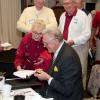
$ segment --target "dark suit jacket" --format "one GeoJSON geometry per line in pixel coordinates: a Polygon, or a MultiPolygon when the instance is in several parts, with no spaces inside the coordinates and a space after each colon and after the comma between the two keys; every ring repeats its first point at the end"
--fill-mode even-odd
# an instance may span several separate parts
{"type": "Polygon", "coordinates": [[[80,61],[78,56],[74,50],[69,46],[65,43],[64,43],[58,54],[58,55],[53,65],[51,66],[49,74],[54,78],[51,82],[49,86],[47,86],[46,91],[47,97],[53,97],[54,99],[55,100],[82,100],[83,96],[83,90],[82,77],[82,73],[80,61]]]}

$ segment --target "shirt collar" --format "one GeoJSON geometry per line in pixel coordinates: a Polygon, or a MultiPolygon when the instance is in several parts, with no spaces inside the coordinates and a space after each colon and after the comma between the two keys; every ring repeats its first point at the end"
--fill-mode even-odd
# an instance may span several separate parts
{"type": "Polygon", "coordinates": [[[56,58],[64,42],[65,41],[63,41],[57,50],[54,54],[54,58],[56,58]]]}
{"type": "Polygon", "coordinates": [[[77,10],[76,8],[72,15],[68,15],[67,11],[65,14],[65,16],[72,16],[70,17],[76,16],[77,10]]]}
{"type": "Polygon", "coordinates": [[[36,13],[37,12],[41,12],[44,8],[44,6],[41,8],[43,9],[37,10],[36,6],[35,8],[36,13]]]}

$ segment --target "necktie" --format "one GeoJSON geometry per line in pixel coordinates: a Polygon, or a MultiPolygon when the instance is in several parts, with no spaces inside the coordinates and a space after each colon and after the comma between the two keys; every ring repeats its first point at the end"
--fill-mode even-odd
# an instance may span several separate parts
{"type": "Polygon", "coordinates": [[[71,22],[72,16],[66,15],[64,16],[66,16],[64,28],[63,35],[64,39],[67,40],[68,38],[68,30],[70,22],[71,22]]]}
{"type": "Polygon", "coordinates": [[[53,54],[52,64],[54,64],[55,60],[55,56],[53,54]]]}

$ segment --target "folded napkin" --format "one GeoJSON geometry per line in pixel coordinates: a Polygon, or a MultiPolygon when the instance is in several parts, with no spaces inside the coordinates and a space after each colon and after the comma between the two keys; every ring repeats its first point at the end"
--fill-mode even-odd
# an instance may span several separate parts
{"type": "Polygon", "coordinates": [[[1,46],[2,47],[6,48],[4,47],[10,47],[12,45],[10,43],[6,42],[4,43],[2,43],[1,46]]]}

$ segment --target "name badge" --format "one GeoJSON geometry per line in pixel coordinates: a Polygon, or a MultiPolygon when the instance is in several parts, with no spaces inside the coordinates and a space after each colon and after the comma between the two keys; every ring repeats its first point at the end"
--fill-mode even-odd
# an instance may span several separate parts
{"type": "Polygon", "coordinates": [[[30,19],[29,21],[28,19],[28,24],[32,24],[33,23],[35,19],[30,19]]]}

